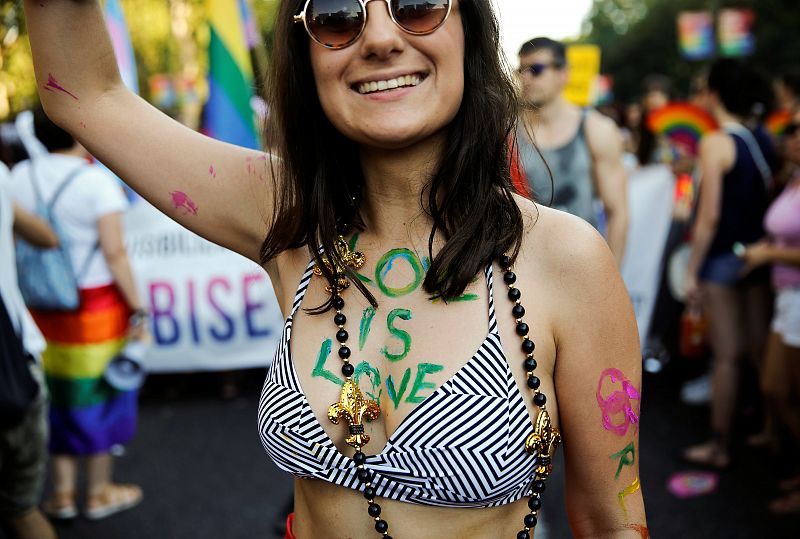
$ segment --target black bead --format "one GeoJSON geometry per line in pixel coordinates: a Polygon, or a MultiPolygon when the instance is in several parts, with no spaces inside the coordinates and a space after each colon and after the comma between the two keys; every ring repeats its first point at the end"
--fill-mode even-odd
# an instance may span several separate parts
{"type": "Polygon", "coordinates": [[[540,386],[540,380],[537,376],[528,377],[527,384],[530,389],[538,389],[540,386]]]}
{"type": "Polygon", "coordinates": [[[334,298],[332,303],[334,308],[337,310],[340,310],[344,308],[345,304],[344,299],[340,296],[338,296],[334,298]]]}
{"type": "Polygon", "coordinates": [[[369,505],[368,510],[368,514],[372,517],[374,518],[380,516],[381,512],[381,507],[377,504],[373,503],[369,505]]]}
{"type": "Polygon", "coordinates": [[[388,535],[384,535],[383,539],[393,539],[392,536],[388,535]]]}
{"type": "Polygon", "coordinates": [[[537,496],[532,496],[528,501],[528,507],[533,511],[537,511],[541,509],[542,504],[541,502],[541,498],[537,496]]]}
{"type": "Polygon", "coordinates": [[[388,523],[384,520],[378,520],[375,524],[375,530],[379,533],[383,533],[387,531],[388,531],[388,523]]]}
{"type": "Polygon", "coordinates": [[[546,396],[542,393],[538,393],[534,396],[533,401],[536,406],[541,407],[545,405],[547,400],[546,396]]]}
{"type": "Polygon", "coordinates": [[[529,528],[533,528],[537,525],[538,521],[537,517],[533,514],[529,514],[524,517],[524,522],[525,526],[529,528]]]}
{"type": "Polygon", "coordinates": [[[535,480],[532,484],[532,489],[534,493],[540,494],[544,492],[545,490],[545,481],[541,480],[535,480]]]}
{"type": "Polygon", "coordinates": [[[363,452],[359,451],[357,451],[353,456],[352,458],[356,465],[363,465],[366,461],[367,457],[366,456],[363,452]]]}
{"type": "Polygon", "coordinates": [[[341,313],[337,313],[334,317],[334,323],[338,326],[344,325],[345,324],[347,320],[345,315],[341,313]]]}
{"type": "Polygon", "coordinates": [[[341,370],[342,374],[346,377],[351,377],[354,373],[354,366],[348,363],[342,366],[341,370]]]}
{"type": "Polygon", "coordinates": [[[528,335],[529,331],[529,325],[523,322],[521,322],[516,325],[516,333],[520,336],[524,336],[528,335]]]}
{"type": "Polygon", "coordinates": [[[349,358],[351,354],[351,350],[346,346],[341,346],[339,349],[338,354],[341,359],[347,359],[349,358]]]}
{"type": "Polygon", "coordinates": [[[369,500],[373,499],[376,495],[376,491],[374,487],[365,487],[363,494],[366,499],[369,500]]]}
{"type": "Polygon", "coordinates": [[[535,350],[535,346],[534,342],[529,339],[525,339],[522,343],[521,349],[525,354],[529,354],[533,352],[535,350]]]}
{"type": "Polygon", "coordinates": [[[344,329],[340,329],[336,334],[336,338],[338,342],[342,343],[346,342],[349,336],[348,332],[344,329]]]}
{"type": "Polygon", "coordinates": [[[511,271],[507,271],[504,275],[504,282],[508,285],[514,284],[516,281],[516,277],[515,273],[511,271]]]}
{"type": "Polygon", "coordinates": [[[519,289],[517,288],[511,288],[510,290],[509,288],[508,296],[510,300],[515,302],[521,298],[521,293],[519,289]]]}
{"type": "Polygon", "coordinates": [[[537,367],[537,363],[535,359],[531,358],[526,358],[523,364],[524,369],[528,372],[530,372],[534,371],[537,367]]]}
{"type": "Polygon", "coordinates": [[[512,309],[512,315],[513,315],[515,319],[519,319],[523,317],[525,314],[525,310],[523,306],[521,305],[515,305],[512,309]]]}
{"type": "Polygon", "coordinates": [[[517,535],[517,539],[530,539],[530,535],[528,531],[524,530],[520,530],[517,535]]]}
{"type": "Polygon", "coordinates": [[[366,483],[370,481],[371,475],[369,471],[363,468],[358,470],[357,474],[358,478],[361,482],[366,483]]]}
{"type": "Polygon", "coordinates": [[[511,264],[511,261],[509,256],[505,255],[501,255],[499,259],[500,264],[503,269],[507,269],[511,264]]]}

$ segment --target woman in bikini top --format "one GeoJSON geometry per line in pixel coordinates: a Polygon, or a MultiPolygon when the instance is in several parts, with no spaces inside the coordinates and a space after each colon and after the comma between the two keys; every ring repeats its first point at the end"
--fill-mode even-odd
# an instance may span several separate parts
{"type": "Polygon", "coordinates": [[[568,515],[575,536],[647,537],[638,463],[640,355],[632,307],[604,239],[582,221],[512,194],[508,163],[517,106],[515,88],[500,58],[499,33],[489,0],[283,0],[278,13],[269,87],[270,117],[264,137],[269,155],[214,141],[176,123],[128,91],[121,82],[97,1],[26,0],[25,6],[41,97],[47,113],[145,198],[183,226],[264,266],[287,321],[259,406],[259,433],[268,453],[280,467],[295,475],[295,513],[289,532],[299,539],[390,537],[402,539],[533,537],[541,506],[549,504],[546,487],[555,449],[563,444],[568,515]]]}

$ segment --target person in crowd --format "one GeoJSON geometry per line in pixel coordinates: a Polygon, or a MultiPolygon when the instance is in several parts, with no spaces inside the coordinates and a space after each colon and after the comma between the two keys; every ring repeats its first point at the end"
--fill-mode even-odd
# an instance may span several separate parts
{"type": "Polygon", "coordinates": [[[86,151],[71,135],[54,124],[39,109],[34,118],[35,135],[50,153],[17,164],[12,171],[15,199],[25,208],[34,209],[38,195],[44,202],[61,192],[52,212],[61,229],[79,285],[80,306],[77,311],[31,311],[47,342],[43,363],[52,400],[50,410],[50,450],[52,457],[53,496],[42,507],[53,518],[69,519],[77,516],[76,495],[79,459],[85,458],[87,479],[86,517],[102,518],[135,505],[143,498],[139,486],[112,483],[112,447],[129,441],[134,436],[137,414],[137,391],[117,392],[102,379],[105,367],[122,347],[126,337],[144,338],[144,312],[124,246],[122,215],[128,203],[119,184],[100,168],[89,163],[86,151]]]}
{"type": "Polygon", "coordinates": [[[269,92],[270,125],[265,135],[266,154],[214,141],[175,123],[126,89],[120,79],[98,2],[41,2],[30,0],[24,4],[39,87],[46,112],[150,202],[185,227],[264,266],[287,322],[263,389],[258,416],[261,441],[276,465],[298,478],[286,537],[412,537],[530,538],[537,521],[555,448],[564,440],[568,507],[573,531],[577,536],[620,535],[639,537],[646,526],[637,452],[641,362],[632,307],[607,244],[586,222],[513,195],[509,169],[510,138],[519,110],[514,83],[502,67],[498,26],[489,0],[433,0],[427,3],[283,0],[277,10],[269,92]],[[318,357],[327,361],[325,376],[318,375],[318,357]]]}
{"type": "MultiPolygon", "coordinates": [[[[787,432],[794,447],[784,452],[793,464],[800,447],[800,113],[796,113],[784,133],[784,154],[794,169],[790,180],[776,200],[771,204],[765,218],[765,226],[769,238],[747,246],[743,256],[747,265],[745,271],[772,264],[772,281],[776,294],[773,319],[762,366],[761,389],[765,398],[767,417],[764,431],[757,438],[774,447],[778,445],[781,432],[787,432]]],[[[782,486],[788,493],[770,504],[770,511],[777,513],[800,513],[800,475],[782,482],[782,486]]]]}
{"type": "MultiPolygon", "coordinates": [[[[39,360],[46,343],[25,307],[17,282],[14,247],[14,234],[43,249],[58,246],[58,238],[47,223],[12,202],[8,168],[0,162],[0,324],[3,328],[0,354],[11,350],[11,346],[20,346],[22,353],[18,356],[29,356],[32,377],[38,387],[21,419],[7,425],[4,417],[0,421],[0,526],[14,539],[56,539],[55,531],[38,507],[46,475],[47,443],[47,398],[39,360]]],[[[6,360],[17,359],[21,358],[13,355],[6,360]]]]}
{"type": "Polygon", "coordinates": [[[776,103],[778,110],[786,111],[792,113],[800,112],[800,69],[794,68],[786,70],[776,77],[773,85],[775,94],[776,103]]]}
{"type": "Polygon", "coordinates": [[[756,102],[758,83],[752,72],[737,60],[723,59],[714,63],[709,72],[707,86],[711,111],[723,129],[702,138],[699,151],[701,180],[698,205],[692,231],[691,252],[686,281],[686,294],[688,303],[702,303],[710,317],[710,341],[713,358],[711,377],[711,440],[684,451],[684,458],[695,463],[723,469],[730,464],[731,429],[736,408],[739,383],[740,360],[747,355],[755,362],[761,357],[767,333],[770,301],[768,275],[761,269],[742,278],[743,261],[734,252],[734,245],[755,243],[764,237],[763,219],[766,211],[775,157],[769,136],[762,128],[752,131],[742,124],[749,117],[756,102]]]}
{"type": "Polygon", "coordinates": [[[618,263],[623,260],[628,222],[626,174],[623,162],[623,143],[621,134],[613,121],[592,110],[578,107],[569,103],[562,95],[569,76],[565,45],[546,37],[537,37],[523,44],[519,52],[519,75],[522,85],[523,108],[519,121],[517,133],[521,163],[535,200],[579,216],[597,228],[599,223],[595,199],[600,199],[606,219],[608,243],[618,263]]]}

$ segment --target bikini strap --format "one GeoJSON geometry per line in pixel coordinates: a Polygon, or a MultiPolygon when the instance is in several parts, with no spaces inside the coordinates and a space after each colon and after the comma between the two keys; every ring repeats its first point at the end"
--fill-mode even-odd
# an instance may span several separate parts
{"type": "Polygon", "coordinates": [[[303,274],[298,286],[294,299],[292,307],[291,316],[293,317],[300,306],[310,283],[313,273],[313,269],[315,265],[315,260],[312,258],[303,274]]]}
{"type": "Polygon", "coordinates": [[[495,312],[493,297],[493,264],[491,261],[485,269],[485,274],[488,292],[488,304],[489,326],[489,332],[492,333],[497,332],[498,328],[495,312]]]}

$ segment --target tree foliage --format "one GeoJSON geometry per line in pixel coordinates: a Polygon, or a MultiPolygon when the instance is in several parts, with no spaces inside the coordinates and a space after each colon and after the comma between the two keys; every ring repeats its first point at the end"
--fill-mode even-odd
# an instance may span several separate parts
{"type": "Polygon", "coordinates": [[[689,62],[681,58],[678,43],[676,20],[679,13],[686,10],[705,10],[729,7],[744,7],[753,10],[756,15],[755,31],[756,39],[756,52],[751,60],[757,66],[774,73],[793,65],[800,66],[800,7],[799,0],[595,0],[584,26],[584,36],[581,41],[600,45],[603,52],[602,71],[615,77],[615,95],[624,100],[634,99],[640,93],[642,78],[654,72],[671,76],[679,89],[687,89],[690,77],[704,67],[705,63],[689,62]]]}

